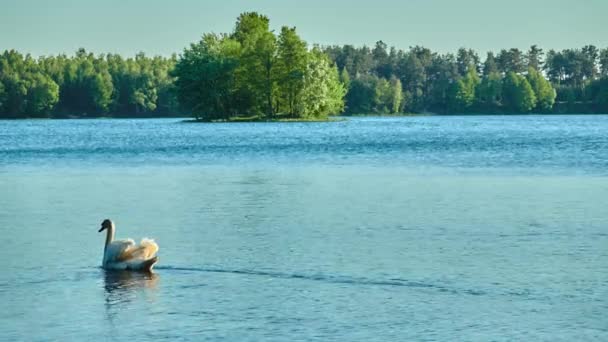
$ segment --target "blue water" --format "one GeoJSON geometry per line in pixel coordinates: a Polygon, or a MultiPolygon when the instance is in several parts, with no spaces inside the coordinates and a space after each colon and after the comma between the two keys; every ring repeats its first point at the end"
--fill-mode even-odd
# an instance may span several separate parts
{"type": "Polygon", "coordinates": [[[63,340],[302,340],[373,341],[434,340],[493,341],[532,340],[608,340],[608,116],[474,116],[466,117],[354,118],[347,121],[324,123],[261,123],[193,124],[174,119],[129,120],[0,121],[0,230],[4,243],[0,251],[0,339],[32,341],[63,340]],[[100,268],[104,237],[96,232],[105,217],[117,222],[117,237],[154,237],[160,246],[160,260],[155,275],[107,273],[100,268]]]}

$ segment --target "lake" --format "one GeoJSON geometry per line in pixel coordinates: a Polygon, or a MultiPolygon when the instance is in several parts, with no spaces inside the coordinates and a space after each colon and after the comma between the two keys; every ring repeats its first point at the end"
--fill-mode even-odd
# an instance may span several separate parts
{"type": "Polygon", "coordinates": [[[45,341],[52,340],[246,340],[395,341],[418,340],[506,341],[519,340],[608,340],[608,116],[532,116],[366,117],[326,123],[270,123],[188,124],[176,119],[126,120],[62,120],[0,121],[0,230],[4,242],[0,252],[0,329],[3,340],[45,341]],[[156,238],[160,260],[154,275],[106,272],[100,268],[105,235],[96,232],[105,217],[116,221],[118,238],[156,238]]]}

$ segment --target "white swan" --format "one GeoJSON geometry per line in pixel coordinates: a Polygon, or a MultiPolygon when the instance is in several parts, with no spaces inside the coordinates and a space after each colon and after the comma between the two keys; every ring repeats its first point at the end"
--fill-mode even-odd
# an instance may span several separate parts
{"type": "Polygon", "coordinates": [[[102,222],[99,232],[107,229],[107,234],[104,251],[102,267],[108,270],[122,270],[145,271],[150,271],[159,259],[155,255],[160,247],[151,239],[144,238],[139,245],[135,244],[134,240],[130,239],[124,240],[114,240],[115,228],[114,224],[111,220],[107,219],[102,222]]]}

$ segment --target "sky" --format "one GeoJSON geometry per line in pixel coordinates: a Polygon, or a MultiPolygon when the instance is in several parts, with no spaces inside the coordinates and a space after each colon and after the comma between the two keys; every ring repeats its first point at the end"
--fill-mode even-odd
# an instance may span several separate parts
{"type": "Polygon", "coordinates": [[[380,39],[390,46],[405,49],[411,46],[421,45],[442,53],[455,51],[460,47],[471,48],[481,53],[514,47],[525,49],[535,43],[546,50],[582,47],[590,43],[601,48],[608,47],[608,0],[338,0],[146,0],[0,0],[0,50],[13,49],[36,56],[63,53],[71,54],[81,47],[97,53],[108,52],[132,55],[140,51],[150,55],[168,55],[179,52],[207,32],[231,32],[238,14],[248,11],[256,11],[269,16],[272,29],[279,31],[281,26],[296,26],[298,34],[310,44],[347,44],[371,46],[380,39]]]}

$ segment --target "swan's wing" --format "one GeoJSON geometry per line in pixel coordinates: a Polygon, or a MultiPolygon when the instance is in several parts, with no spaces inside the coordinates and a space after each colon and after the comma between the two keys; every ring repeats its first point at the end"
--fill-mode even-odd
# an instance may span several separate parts
{"type": "Polygon", "coordinates": [[[155,256],[159,249],[159,247],[153,239],[143,238],[140,243],[140,247],[143,253],[142,252],[144,260],[145,259],[149,259],[155,256]]]}
{"type": "Polygon", "coordinates": [[[135,245],[131,246],[122,253],[119,258],[120,261],[143,260],[147,260],[153,258],[159,248],[157,244],[151,239],[144,238],[139,245],[135,245]]]}
{"type": "Polygon", "coordinates": [[[135,242],[131,238],[126,240],[116,240],[111,242],[106,248],[105,254],[106,256],[105,260],[107,262],[124,261],[123,256],[131,249],[135,246],[135,242]]]}

